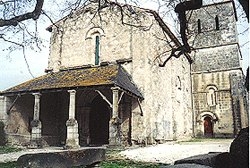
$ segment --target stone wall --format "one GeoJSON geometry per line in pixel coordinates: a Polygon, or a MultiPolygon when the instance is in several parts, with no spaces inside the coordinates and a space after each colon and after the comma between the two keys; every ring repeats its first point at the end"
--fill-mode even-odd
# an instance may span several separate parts
{"type": "Polygon", "coordinates": [[[33,117],[33,105],[34,101],[32,95],[26,95],[18,97],[14,96],[12,97],[8,97],[10,103],[8,107],[9,111],[6,111],[7,116],[7,120],[5,124],[5,130],[8,140],[9,143],[15,145],[26,145],[28,141],[29,143],[31,129],[30,122],[32,121],[33,117]]]}
{"type": "Polygon", "coordinates": [[[204,128],[203,124],[204,116],[209,115],[213,117],[214,121],[213,130],[214,128],[214,137],[232,137],[237,134],[240,129],[248,126],[248,102],[246,89],[244,87],[244,78],[241,69],[238,70],[224,71],[219,72],[207,73],[202,73],[192,74],[193,86],[193,94],[194,112],[196,116],[196,123],[197,125],[196,130],[196,134],[200,136],[204,134],[204,128]],[[209,93],[208,88],[212,88],[210,87],[215,88],[215,105],[209,105],[209,93]]]}
{"type": "Polygon", "coordinates": [[[231,88],[230,84],[230,80],[229,75],[234,71],[224,71],[220,72],[195,74],[192,75],[193,79],[193,86],[194,108],[194,112],[196,116],[196,122],[197,126],[196,130],[196,134],[200,136],[204,136],[204,131],[203,120],[206,115],[213,117],[214,125],[213,124],[214,133],[215,137],[227,136],[232,137],[234,130],[233,110],[231,105],[232,101],[231,93],[230,88],[231,88]],[[215,104],[209,104],[208,99],[210,99],[208,90],[211,87],[215,89],[215,104]]]}
{"type": "MultiPolygon", "coordinates": [[[[85,8],[81,11],[79,11],[71,16],[59,22],[56,27],[53,28],[51,39],[51,46],[49,62],[49,68],[55,69],[55,71],[62,67],[78,66],[90,64],[94,65],[95,60],[95,37],[100,36],[100,62],[110,61],[111,62],[120,59],[131,58],[138,55],[144,55],[150,51],[154,50],[155,45],[161,46],[157,42],[163,43],[155,37],[151,37],[158,34],[153,32],[162,32],[156,24],[156,21],[147,13],[137,10],[136,9],[137,15],[132,16],[131,14],[127,8],[122,9],[124,13],[123,24],[121,13],[119,7],[114,5],[103,9],[99,11],[100,16],[96,15],[97,5],[91,4],[90,6],[85,8]],[[134,17],[139,18],[136,22],[134,17]],[[129,19],[127,14],[131,16],[129,19]],[[71,50],[73,46],[74,50],[71,50]],[[138,46],[141,49],[137,49],[138,46]],[[141,40],[146,39],[148,40],[141,40]]],[[[161,51],[157,52],[151,57],[156,57],[161,51]]]]}
{"type": "Polygon", "coordinates": [[[195,72],[207,72],[225,70],[236,69],[240,68],[240,57],[239,49],[237,44],[233,44],[231,45],[223,46],[210,48],[206,48],[195,51],[192,58],[193,58],[194,62],[192,65],[192,71],[195,72]]]}
{"type": "Polygon", "coordinates": [[[237,135],[242,128],[245,128],[249,126],[248,123],[249,117],[248,104],[249,106],[248,98],[248,94],[245,87],[244,83],[244,79],[243,75],[241,71],[236,72],[232,73],[231,73],[229,77],[230,77],[231,92],[232,102],[233,111],[234,123],[234,134],[237,135]]]}

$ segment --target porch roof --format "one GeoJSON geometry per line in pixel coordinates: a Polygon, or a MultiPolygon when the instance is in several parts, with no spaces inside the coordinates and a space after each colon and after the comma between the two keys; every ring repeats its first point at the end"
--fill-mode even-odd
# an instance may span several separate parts
{"type": "Polygon", "coordinates": [[[52,72],[42,76],[33,79],[8,89],[0,93],[0,95],[6,95],[22,93],[41,92],[47,90],[69,89],[74,89],[87,87],[100,86],[118,86],[123,90],[128,92],[142,99],[143,97],[137,86],[133,83],[132,78],[128,72],[120,65],[115,64],[115,65],[100,66],[96,67],[91,67],[79,69],[75,69],[67,70],[56,72],[52,72]]]}

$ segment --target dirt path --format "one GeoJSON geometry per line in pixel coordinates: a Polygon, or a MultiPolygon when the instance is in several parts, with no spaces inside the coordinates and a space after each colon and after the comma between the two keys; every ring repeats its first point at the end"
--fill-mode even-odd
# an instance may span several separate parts
{"type": "Polygon", "coordinates": [[[148,147],[131,149],[128,149],[119,153],[126,158],[138,161],[149,162],[154,162],[172,164],[174,163],[174,161],[192,156],[202,154],[206,154],[210,152],[228,152],[229,150],[230,145],[233,140],[231,139],[226,139],[222,140],[209,140],[201,142],[171,142],[148,147]]]}

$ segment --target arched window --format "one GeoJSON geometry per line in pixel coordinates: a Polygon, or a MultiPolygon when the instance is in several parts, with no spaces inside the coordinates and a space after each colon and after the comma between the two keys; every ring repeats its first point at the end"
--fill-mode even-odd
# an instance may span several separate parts
{"type": "MultiPolygon", "coordinates": [[[[85,40],[89,40],[89,41],[88,45],[92,47],[90,49],[92,54],[93,53],[95,54],[90,56],[93,57],[91,59],[91,63],[96,64],[94,65],[98,65],[100,64],[101,50],[101,41],[102,37],[106,36],[105,35],[103,29],[99,27],[94,27],[92,28],[88,31],[87,31],[86,35],[85,40]]],[[[89,56],[91,55],[87,55],[89,56]]]]}
{"type": "Polygon", "coordinates": [[[197,22],[198,26],[198,33],[201,33],[201,22],[199,18],[197,22]]]}
{"type": "Polygon", "coordinates": [[[216,88],[214,87],[208,87],[207,90],[207,104],[210,106],[215,106],[217,104],[216,99],[216,88]]]}
{"type": "Polygon", "coordinates": [[[216,30],[219,30],[219,19],[217,15],[216,14],[215,20],[216,26],[216,30]]]}
{"type": "Polygon", "coordinates": [[[95,39],[95,65],[99,65],[100,51],[100,36],[97,35],[95,39]]]}

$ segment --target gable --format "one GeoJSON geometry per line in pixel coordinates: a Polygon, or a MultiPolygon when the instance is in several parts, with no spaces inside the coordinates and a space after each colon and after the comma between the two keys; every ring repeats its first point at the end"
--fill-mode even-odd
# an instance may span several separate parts
{"type": "Polygon", "coordinates": [[[171,48],[178,48],[181,44],[160,17],[157,12],[147,9],[140,8],[129,5],[123,5],[113,2],[108,2],[105,6],[98,8],[98,4],[92,3],[76,11],[59,21],[48,29],[52,32],[49,64],[49,68],[56,71],[63,67],[72,67],[90,64],[95,65],[102,62],[112,62],[121,59],[126,59],[142,57],[148,57],[153,60],[163,53],[170,55],[171,48]],[[99,40],[97,44],[96,38],[99,40]],[[166,51],[170,51],[167,54],[166,51]]]}

